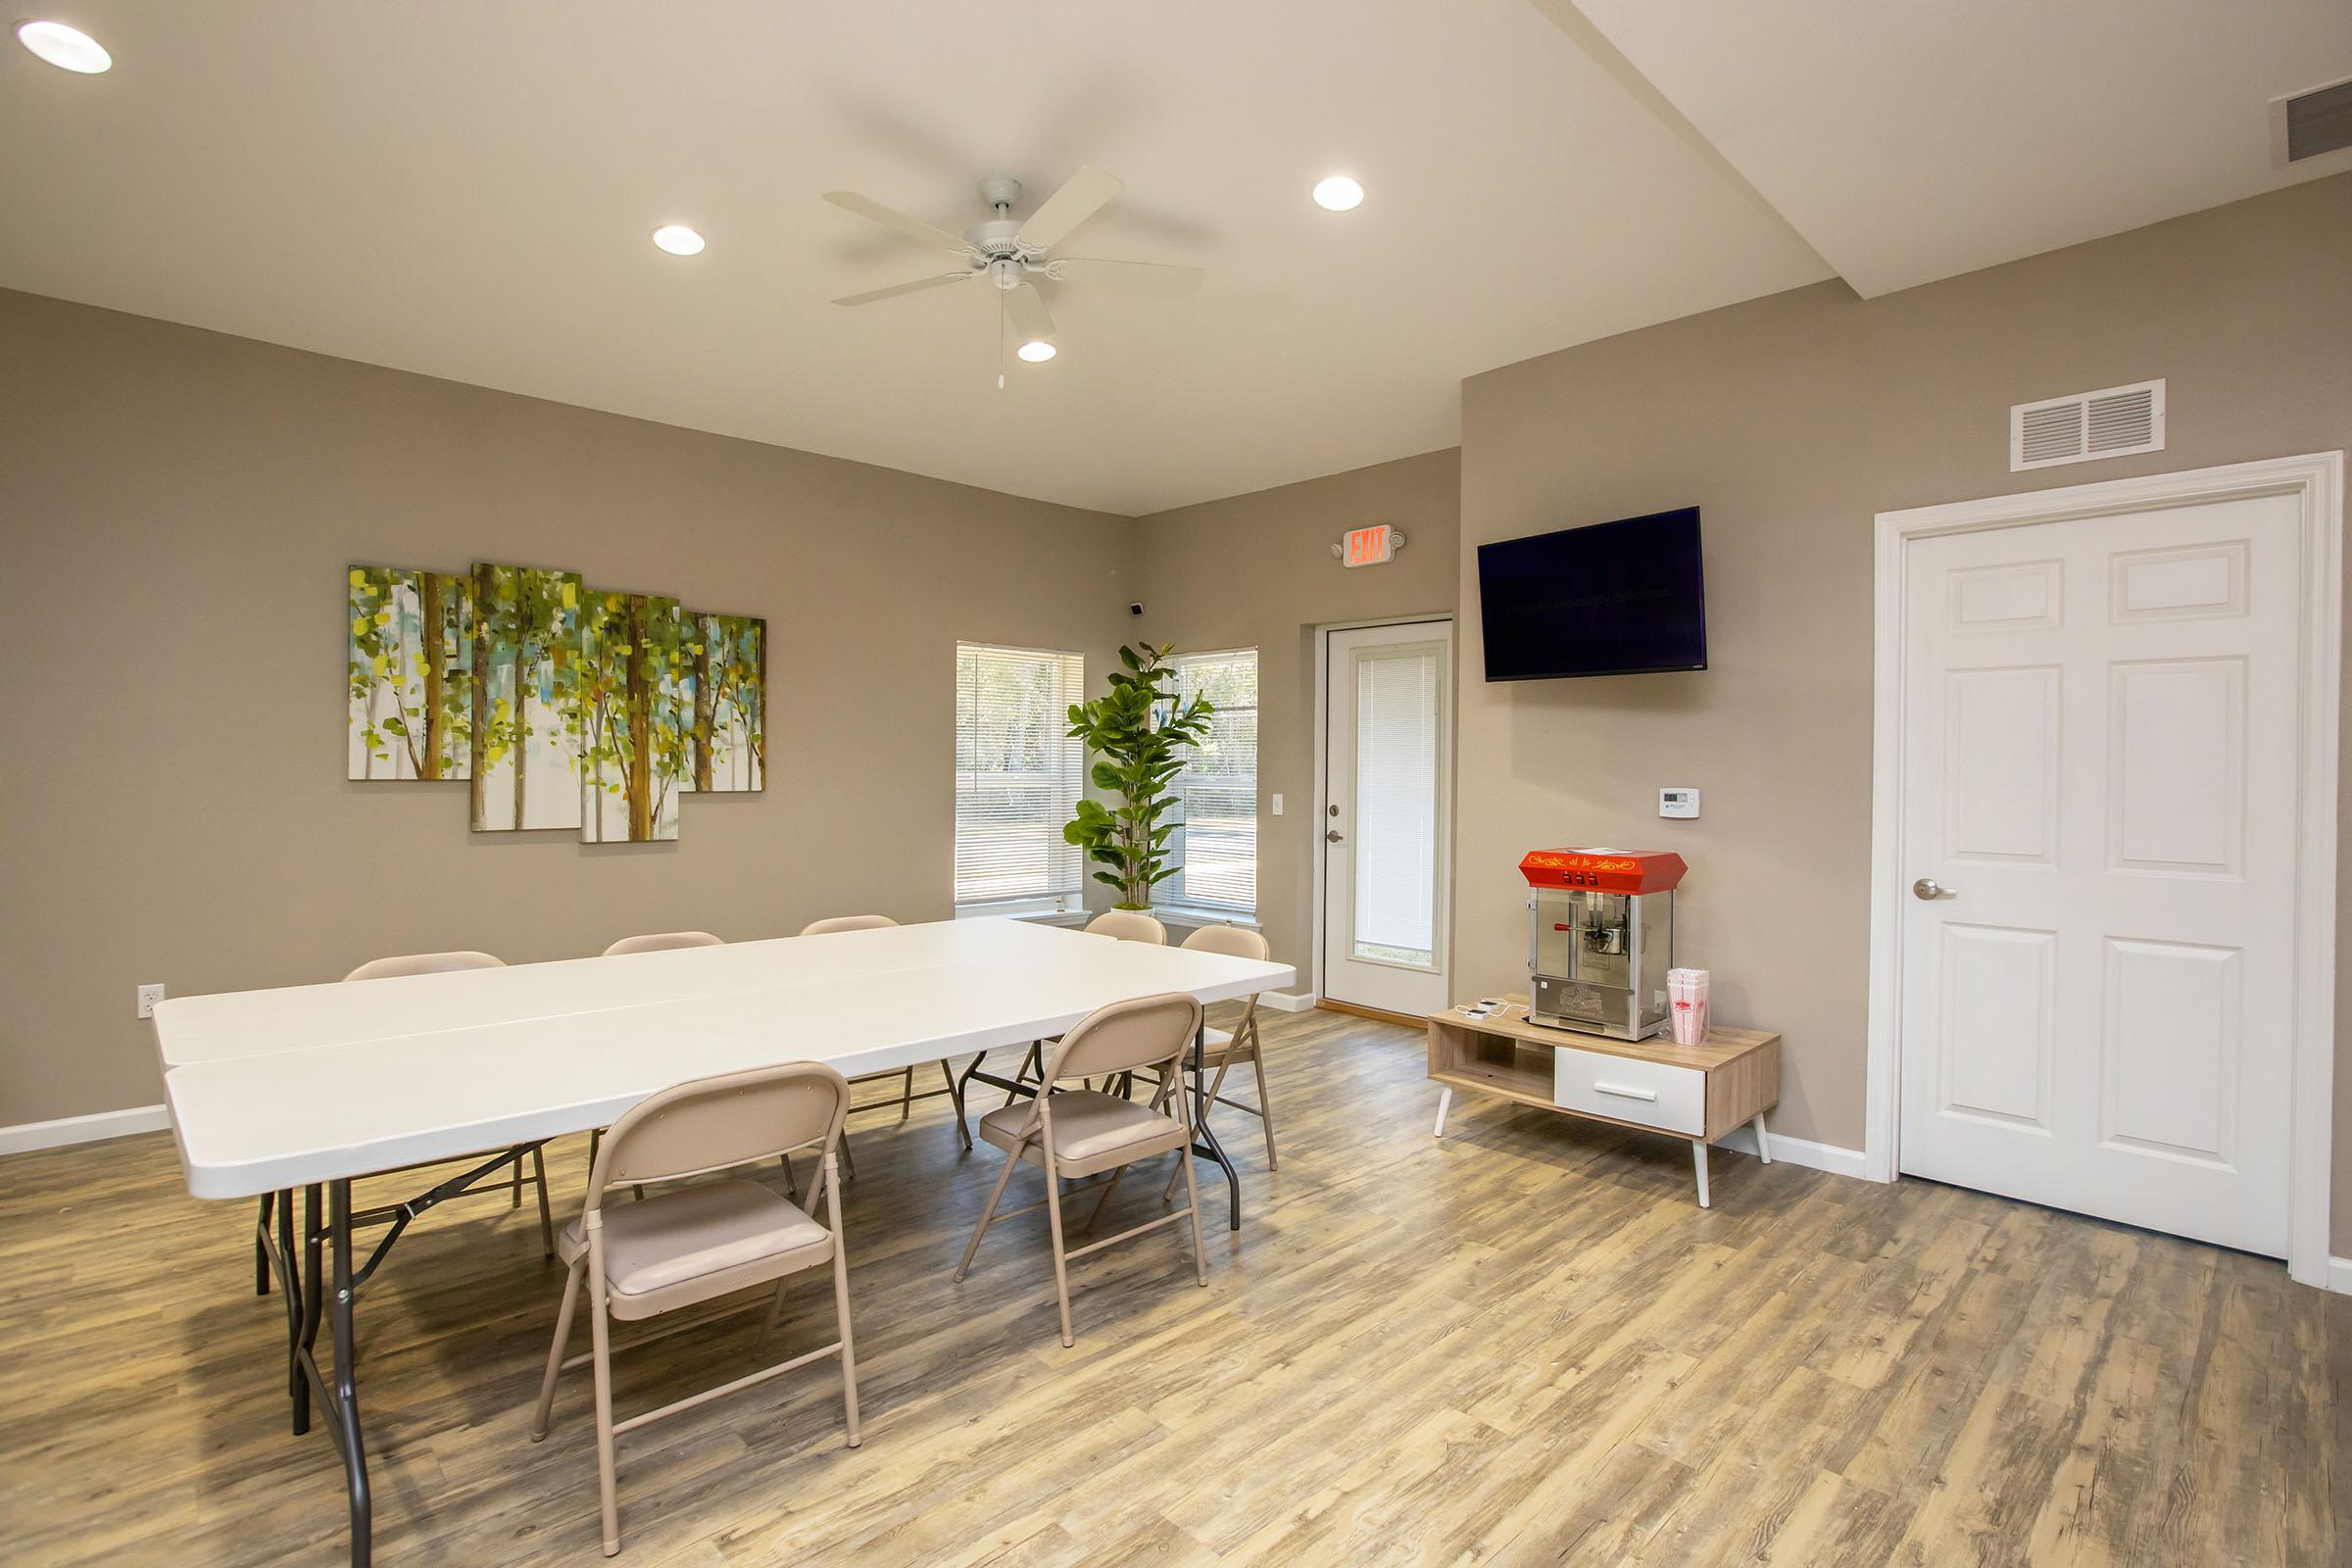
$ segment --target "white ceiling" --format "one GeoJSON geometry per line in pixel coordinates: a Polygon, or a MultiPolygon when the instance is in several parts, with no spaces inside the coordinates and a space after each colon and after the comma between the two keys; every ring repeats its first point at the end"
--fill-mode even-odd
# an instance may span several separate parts
{"type": "Polygon", "coordinates": [[[2281,169],[2272,165],[2268,102],[2352,75],[2352,0],[1577,0],[1588,18],[1866,298],[2114,233],[2352,168],[2352,150],[2281,169]]]}
{"type": "Polygon", "coordinates": [[[1494,365],[1826,276],[1802,241],[1670,131],[1524,0],[1188,0],[1176,5],[779,2],[485,4],[480,0],[39,0],[113,50],[111,74],[77,77],[0,48],[0,284],[404,368],[1131,514],[1447,446],[1458,440],[1458,381],[1494,365]],[[940,261],[819,201],[844,186],[956,230],[984,215],[974,184],[1002,170],[1043,195],[1083,162],[1123,176],[1129,194],[1071,237],[1067,252],[1200,264],[1209,279],[1194,299],[1136,299],[1049,284],[1062,354],[997,392],[997,308],[979,284],[842,310],[829,298],[924,274],[940,261]],[[1344,218],[1313,207],[1308,187],[1335,169],[1356,173],[1370,198],[1344,218]],[[702,228],[710,248],[688,262],[658,253],[646,236],[670,220],[702,228]]]}
{"type": "Polygon", "coordinates": [[[79,78],[0,47],[0,284],[452,378],[1129,514],[1453,444],[1462,376],[1600,336],[1806,283],[1841,270],[1867,293],[2003,260],[2268,188],[2263,98],[2343,73],[2344,0],[1891,3],[1887,0],[1582,0],[1598,32],[1564,0],[1189,0],[1182,4],[578,0],[562,6],[453,0],[42,0],[114,51],[113,73],[79,78]],[[996,171],[1024,178],[1033,204],[1082,162],[1121,174],[1129,192],[1062,249],[1203,266],[1209,281],[1191,299],[1131,299],[1079,283],[1047,286],[1063,352],[998,390],[996,302],[977,284],[843,310],[830,297],[920,276],[939,261],[818,200],[846,186],[953,229],[983,216],[974,182],[996,171]],[[1323,214],[1306,190],[1332,171],[1355,173],[1371,194],[1353,215],[1323,214]],[[646,239],[667,220],[703,229],[710,249],[681,262],[646,239]]]}

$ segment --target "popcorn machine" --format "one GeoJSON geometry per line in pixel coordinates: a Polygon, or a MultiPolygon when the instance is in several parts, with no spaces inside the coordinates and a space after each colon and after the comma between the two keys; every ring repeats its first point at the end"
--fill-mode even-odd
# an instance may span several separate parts
{"type": "Polygon", "coordinates": [[[1533,850],[1519,864],[1530,888],[1529,1016],[1536,1023],[1588,1031],[1627,1040],[1642,1040],[1669,1028],[1667,972],[1673,965],[1673,892],[1688,869],[1679,854],[1593,849],[1533,850]]]}

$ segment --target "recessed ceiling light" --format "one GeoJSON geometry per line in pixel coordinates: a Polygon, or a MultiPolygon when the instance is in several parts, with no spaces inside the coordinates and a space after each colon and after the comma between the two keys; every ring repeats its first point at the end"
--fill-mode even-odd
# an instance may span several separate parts
{"type": "Polygon", "coordinates": [[[693,228],[680,224],[668,224],[655,230],[652,237],[655,244],[663,251],[676,256],[692,256],[704,251],[706,244],[704,237],[693,228]]]}
{"type": "Polygon", "coordinates": [[[62,23],[35,20],[22,24],[17,30],[21,43],[39,58],[62,69],[79,74],[92,74],[108,72],[114,62],[107,50],[87,34],[62,23]]]}
{"type": "Polygon", "coordinates": [[[1330,211],[1345,212],[1359,206],[1364,196],[1364,190],[1357,181],[1348,176],[1335,174],[1322,179],[1312,189],[1313,200],[1320,206],[1330,211]]]}
{"type": "Polygon", "coordinates": [[[1042,363],[1053,359],[1057,351],[1053,343],[1042,340],[1033,340],[1020,345],[1016,352],[1019,358],[1029,363],[1042,363]]]}

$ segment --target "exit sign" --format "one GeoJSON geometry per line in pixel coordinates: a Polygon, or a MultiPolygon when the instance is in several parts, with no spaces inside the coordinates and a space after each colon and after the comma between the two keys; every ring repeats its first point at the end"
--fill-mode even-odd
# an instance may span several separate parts
{"type": "Polygon", "coordinates": [[[1348,530],[1339,551],[1345,566],[1351,568],[1388,563],[1393,559],[1396,551],[1403,542],[1402,537],[1391,524],[1382,524],[1348,530]]]}

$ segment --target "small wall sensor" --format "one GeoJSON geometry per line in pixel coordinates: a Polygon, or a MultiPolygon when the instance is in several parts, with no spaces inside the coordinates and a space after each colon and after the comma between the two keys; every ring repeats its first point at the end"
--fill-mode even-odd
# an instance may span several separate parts
{"type": "Polygon", "coordinates": [[[1659,790],[1658,814],[1662,818],[1685,819],[1697,818],[1700,814],[1700,790],[1692,787],[1664,787],[1659,790]]]}

